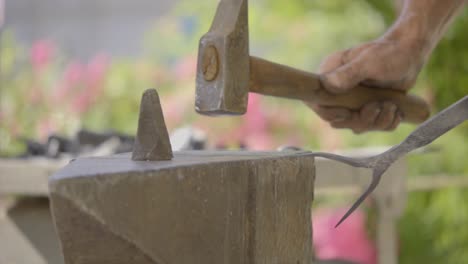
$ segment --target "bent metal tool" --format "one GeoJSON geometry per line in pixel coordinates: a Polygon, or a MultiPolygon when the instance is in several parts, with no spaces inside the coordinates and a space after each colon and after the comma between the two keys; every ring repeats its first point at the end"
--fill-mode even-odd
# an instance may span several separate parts
{"type": "Polygon", "coordinates": [[[336,227],[340,225],[352,212],[354,212],[370,193],[372,193],[379,183],[382,175],[395,161],[412,151],[418,148],[428,145],[436,139],[468,119],[468,96],[466,96],[423,123],[415,130],[401,143],[378,155],[365,158],[353,158],[329,153],[317,152],[308,153],[316,157],[322,157],[345,163],[355,167],[369,168],[373,170],[372,179],[370,185],[345,214],[337,224],[336,227]]]}

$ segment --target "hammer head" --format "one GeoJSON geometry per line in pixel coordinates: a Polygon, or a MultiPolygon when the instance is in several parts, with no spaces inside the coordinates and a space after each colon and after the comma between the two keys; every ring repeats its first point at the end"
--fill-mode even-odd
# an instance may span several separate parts
{"type": "Polygon", "coordinates": [[[221,0],[218,6],[215,17],[209,31],[200,39],[198,57],[196,81],[196,93],[195,108],[198,113],[209,115],[219,115],[223,114],[238,115],[246,113],[249,87],[249,79],[250,75],[249,64],[248,17],[248,5],[247,0],[221,0]]]}

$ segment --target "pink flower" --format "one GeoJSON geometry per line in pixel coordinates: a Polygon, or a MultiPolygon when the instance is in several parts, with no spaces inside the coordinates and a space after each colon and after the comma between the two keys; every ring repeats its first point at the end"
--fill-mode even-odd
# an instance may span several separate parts
{"type": "Polygon", "coordinates": [[[270,134],[270,130],[268,116],[263,111],[261,103],[261,96],[254,94],[249,95],[248,109],[245,115],[240,118],[241,123],[236,128],[227,131],[221,135],[217,136],[221,138],[219,140],[224,145],[231,145],[229,144],[237,145],[240,143],[245,144],[246,147],[251,150],[271,150],[273,146],[273,140],[270,134]]]}
{"type": "Polygon", "coordinates": [[[162,98],[161,102],[164,114],[165,119],[168,124],[168,127],[172,127],[173,124],[176,124],[181,122],[184,116],[185,108],[184,104],[180,100],[184,98],[179,98],[175,96],[171,96],[173,97],[168,97],[162,98]]]}
{"type": "Polygon", "coordinates": [[[87,111],[92,104],[93,100],[93,99],[91,96],[91,94],[87,93],[85,91],[76,95],[76,96],[73,100],[72,104],[72,108],[76,113],[81,114],[87,111]]]}
{"type": "Polygon", "coordinates": [[[33,85],[26,96],[30,104],[38,104],[43,98],[43,92],[40,86],[35,85],[34,87],[33,85]]]}
{"type": "Polygon", "coordinates": [[[36,42],[32,46],[31,50],[30,59],[34,70],[39,71],[43,69],[50,61],[52,58],[54,54],[55,48],[54,44],[50,41],[48,40],[40,40],[36,42]]]}
{"type": "Polygon", "coordinates": [[[175,67],[175,74],[178,80],[179,79],[184,80],[193,79],[195,78],[196,70],[197,58],[194,56],[188,56],[190,57],[183,58],[175,67]]]}
{"type": "Polygon", "coordinates": [[[334,210],[336,211],[322,209],[314,211],[313,218],[313,242],[316,255],[319,259],[342,259],[364,264],[373,264],[377,263],[377,255],[375,246],[368,237],[365,226],[365,214],[361,211],[357,210],[352,214],[337,228],[334,227],[346,210],[334,210]]]}
{"type": "Polygon", "coordinates": [[[247,112],[244,117],[244,123],[241,125],[240,132],[241,139],[246,143],[248,148],[254,150],[267,150],[271,149],[273,144],[268,125],[268,117],[263,111],[261,103],[261,97],[256,94],[249,94],[248,108],[247,112]]]}
{"type": "Polygon", "coordinates": [[[57,126],[56,128],[56,124],[49,119],[44,119],[38,122],[37,129],[39,139],[44,140],[52,133],[56,132],[57,126]]]}
{"type": "Polygon", "coordinates": [[[259,151],[266,150],[271,150],[273,145],[273,141],[269,134],[268,135],[261,133],[263,134],[252,134],[246,137],[244,142],[249,150],[255,150],[259,151]]]}
{"type": "Polygon", "coordinates": [[[96,102],[97,98],[101,96],[104,86],[103,82],[106,76],[106,72],[108,68],[108,60],[107,56],[101,55],[96,55],[86,66],[77,62],[70,63],[65,71],[62,83],[56,87],[55,96],[56,100],[61,100],[65,97],[67,93],[71,93],[73,97],[71,105],[73,111],[80,114],[85,112],[96,102]]]}
{"type": "Polygon", "coordinates": [[[251,133],[255,133],[262,134],[268,132],[267,117],[263,111],[261,104],[261,100],[260,95],[254,94],[250,94],[248,104],[248,110],[245,116],[245,126],[246,132],[251,133]]]}
{"type": "Polygon", "coordinates": [[[89,106],[91,106],[99,97],[101,95],[104,88],[104,82],[106,75],[109,63],[107,56],[101,54],[94,57],[88,64],[86,70],[85,91],[82,91],[88,94],[89,98],[89,106]]]}
{"type": "Polygon", "coordinates": [[[88,64],[86,70],[86,85],[87,87],[93,95],[93,97],[98,97],[103,87],[103,81],[105,77],[106,72],[108,68],[109,61],[107,56],[101,54],[94,57],[88,64]]]}
{"type": "Polygon", "coordinates": [[[70,86],[74,86],[78,85],[82,81],[85,76],[85,71],[86,71],[85,67],[82,63],[78,62],[75,61],[68,64],[65,70],[63,78],[65,85],[70,86]]]}
{"type": "Polygon", "coordinates": [[[75,61],[68,64],[65,69],[63,75],[62,80],[56,84],[52,93],[52,97],[55,103],[60,103],[64,101],[68,97],[72,96],[73,90],[77,88],[82,85],[83,79],[85,75],[85,69],[84,65],[80,63],[75,61]]]}

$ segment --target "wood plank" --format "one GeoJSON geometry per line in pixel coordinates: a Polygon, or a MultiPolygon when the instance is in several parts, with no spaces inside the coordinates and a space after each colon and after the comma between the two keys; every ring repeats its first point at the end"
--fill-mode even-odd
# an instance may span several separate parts
{"type": "Polygon", "coordinates": [[[0,159],[0,195],[16,195],[39,196],[48,196],[48,178],[54,173],[65,165],[68,161],[61,160],[53,161],[46,159],[27,159],[23,160],[15,159],[0,159]]]}

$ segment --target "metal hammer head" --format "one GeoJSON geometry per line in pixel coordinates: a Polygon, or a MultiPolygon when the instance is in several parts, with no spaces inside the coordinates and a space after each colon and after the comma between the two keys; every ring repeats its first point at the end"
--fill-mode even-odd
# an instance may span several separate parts
{"type": "Polygon", "coordinates": [[[249,65],[248,17],[248,0],[221,0],[218,6],[215,17],[209,31],[200,40],[198,57],[196,83],[196,97],[195,108],[197,112],[207,115],[218,115],[225,114],[238,115],[246,113],[249,87],[249,78],[250,74],[249,65]]]}

